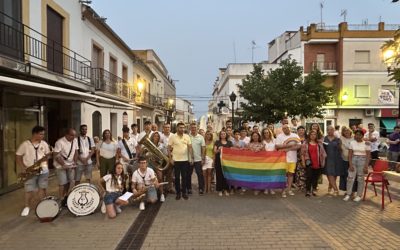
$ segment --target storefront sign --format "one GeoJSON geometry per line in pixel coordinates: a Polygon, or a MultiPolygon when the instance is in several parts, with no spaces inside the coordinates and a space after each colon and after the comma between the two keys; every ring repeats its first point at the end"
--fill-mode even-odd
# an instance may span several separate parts
{"type": "Polygon", "coordinates": [[[379,89],[378,94],[378,102],[381,104],[394,104],[394,97],[393,93],[389,90],[385,89],[379,89]]]}

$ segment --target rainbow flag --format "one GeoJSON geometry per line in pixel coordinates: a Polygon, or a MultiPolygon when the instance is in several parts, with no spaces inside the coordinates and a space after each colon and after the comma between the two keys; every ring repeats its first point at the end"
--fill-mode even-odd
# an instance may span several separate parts
{"type": "Polygon", "coordinates": [[[287,166],[286,159],[286,152],[278,151],[268,152],[264,151],[260,152],[254,152],[246,150],[238,150],[227,148],[222,148],[221,157],[221,162],[224,175],[230,185],[254,189],[271,189],[286,188],[286,170],[287,166]]]}

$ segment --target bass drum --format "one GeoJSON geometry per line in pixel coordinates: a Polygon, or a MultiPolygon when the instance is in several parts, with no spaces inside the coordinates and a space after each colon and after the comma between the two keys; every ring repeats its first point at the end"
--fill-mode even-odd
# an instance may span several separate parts
{"type": "Polygon", "coordinates": [[[48,196],[41,200],[36,207],[36,215],[41,222],[50,222],[52,221],[60,214],[61,210],[59,199],[54,196],[48,196]]]}
{"type": "Polygon", "coordinates": [[[87,183],[83,183],[78,185],[74,187],[68,197],[67,202],[67,207],[71,213],[77,216],[84,216],[89,215],[95,212],[98,207],[100,203],[100,194],[98,189],[95,185],[87,183]]]}

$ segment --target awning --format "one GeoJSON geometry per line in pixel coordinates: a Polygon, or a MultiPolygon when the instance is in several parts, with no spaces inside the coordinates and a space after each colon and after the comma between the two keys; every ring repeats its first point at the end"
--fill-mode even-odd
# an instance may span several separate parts
{"type": "MultiPolygon", "coordinates": [[[[116,105],[123,106],[135,109],[142,109],[135,105],[123,102],[100,96],[92,94],[64,88],[48,85],[35,82],[18,79],[4,76],[0,76],[0,82],[12,83],[13,84],[25,87],[36,88],[44,90],[48,90],[58,92],[75,96],[80,97],[76,100],[88,99],[90,101],[95,101],[112,104],[116,105]]],[[[43,97],[49,97],[49,93],[43,95],[43,97]]]]}
{"type": "Polygon", "coordinates": [[[396,120],[397,119],[391,119],[387,118],[385,119],[381,119],[382,122],[385,127],[387,132],[392,132],[395,126],[397,125],[396,120]]]}

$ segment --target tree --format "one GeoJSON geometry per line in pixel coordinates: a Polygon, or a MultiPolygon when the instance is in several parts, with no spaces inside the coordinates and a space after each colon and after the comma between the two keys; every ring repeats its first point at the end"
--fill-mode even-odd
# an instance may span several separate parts
{"type": "Polygon", "coordinates": [[[286,116],[317,117],[322,117],[322,106],[331,101],[333,94],[333,89],[323,85],[325,78],[319,70],[314,70],[303,80],[302,76],[303,72],[303,68],[297,64],[296,60],[286,59],[281,62],[279,68],[270,71],[266,74],[261,64],[255,64],[254,69],[242,82],[239,86],[239,94],[247,101],[241,103],[243,110],[242,118],[248,120],[259,122],[277,122],[286,116]]]}
{"type": "Polygon", "coordinates": [[[395,32],[394,37],[393,39],[385,42],[381,48],[383,52],[384,61],[388,66],[389,73],[390,79],[391,81],[395,81],[396,83],[400,83],[400,67],[399,69],[400,61],[400,29],[395,32]]]}

